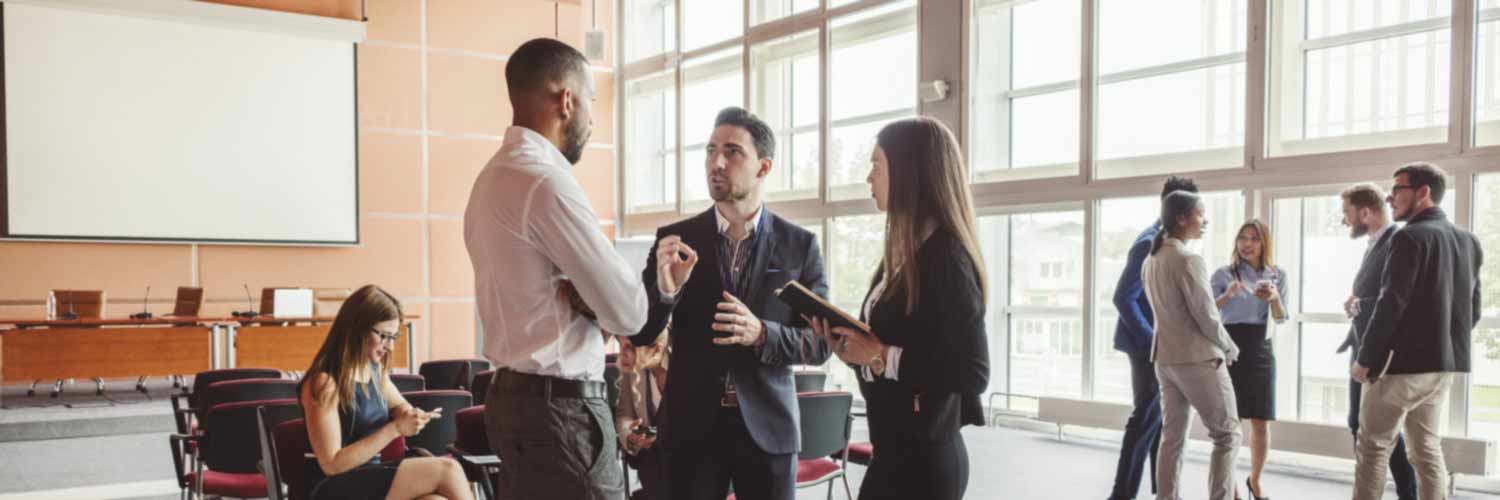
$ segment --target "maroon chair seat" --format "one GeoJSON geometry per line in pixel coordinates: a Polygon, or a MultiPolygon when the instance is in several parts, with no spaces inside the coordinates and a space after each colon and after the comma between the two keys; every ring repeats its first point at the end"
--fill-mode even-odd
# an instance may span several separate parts
{"type": "Polygon", "coordinates": [[[799,486],[817,484],[828,479],[829,475],[840,471],[840,466],[831,459],[825,457],[798,461],[797,468],[796,482],[799,486]]]}
{"type": "MultiPolygon", "coordinates": [[[[265,498],[267,493],[265,480],[263,474],[259,472],[249,473],[231,473],[206,470],[202,471],[203,481],[203,494],[237,498],[265,498]]],[[[190,472],[185,475],[185,479],[191,484],[196,484],[198,473],[190,472]]]]}
{"type": "MultiPolygon", "coordinates": [[[[847,448],[847,462],[868,466],[874,455],[873,444],[869,442],[858,442],[850,444],[847,448]]],[[[838,459],[843,459],[845,450],[842,449],[832,454],[829,458],[838,459]]]]}
{"type": "Polygon", "coordinates": [[[484,416],[485,407],[480,405],[466,408],[458,411],[454,419],[457,424],[457,433],[453,445],[453,452],[468,455],[485,455],[492,454],[491,448],[487,438],[484,416]]]}

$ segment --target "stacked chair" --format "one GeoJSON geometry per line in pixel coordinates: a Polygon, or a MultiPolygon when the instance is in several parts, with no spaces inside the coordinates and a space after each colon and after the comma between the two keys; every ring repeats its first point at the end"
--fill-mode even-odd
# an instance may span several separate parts
{"type": "Polygon", "coordinates": [[[419,368],[419,373],[426,379],[426,388],[430,390],[447,390],[456,389],[463,390],[468,388],[474,374],[491,369],[489,361],[481,359],[449,359],[447,360],[435,360],[422,363],[419,368]]]}

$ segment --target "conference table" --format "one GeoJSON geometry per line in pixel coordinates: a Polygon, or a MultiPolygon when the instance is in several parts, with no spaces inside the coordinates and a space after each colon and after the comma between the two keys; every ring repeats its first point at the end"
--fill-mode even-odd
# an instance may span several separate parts
{"type": "MultiPolygon", "coordinates": [[[[0,318],[0,385],[8,381],[48,381],[52,380],[180,375],[188,375],[211,369],[239,367],[265,367],[290,372],[305,370],[320,347],[334,319],[326,316],[292,317],[275,316],[241,317],[166,317],[145,319],[117,318],[48,319],[34,318],[0,318]]],[[[399,342],[391,354],[391,365],[415,374],[416,368],[411,362],[417,331],[413,320],[419,316],[406,316],[403,332],[406,341],[399,342]]]]}

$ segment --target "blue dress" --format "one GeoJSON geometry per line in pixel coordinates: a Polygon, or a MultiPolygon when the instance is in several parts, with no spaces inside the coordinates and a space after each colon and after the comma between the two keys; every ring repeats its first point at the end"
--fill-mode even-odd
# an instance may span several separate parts
{"type": "MultiPolygon", "coordinates": [[[[351,499],[385,499],[393,481],[400,461],[382,462],[377,454],[366,464],[330,477],[324,477],[320,468],[313,464],[316,473],[310,477],[314,485],[310,497],[316,500],[351,499]]],[[[347,446],[377,431],[389,421],[388,406],[374,376],[371,381],[356,387],[352,412],[341,408],[339,414],[342,446],[347,446]]],[[[372,366],[371,373],[379,374],[378,367],[372,366]]]]}

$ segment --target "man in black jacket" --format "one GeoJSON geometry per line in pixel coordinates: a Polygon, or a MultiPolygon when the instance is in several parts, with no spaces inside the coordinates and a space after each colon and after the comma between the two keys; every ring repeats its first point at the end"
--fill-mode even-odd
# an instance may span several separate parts
{"type": "MultiPolygon", "coordinates": [[[[1343,217],[1343,224],[1351,228],[1350,237],[1354,239],[1363,238],[1367,239],[1367,248],[1354,280],[1351,293],[1344,306],[1351,323],[1346,340],[1338,349],[1339,354],[1350,350],[1351,365],[1357,361],[1361,336],[1375,310],[1375,304],[1379,295],[1382,275],[1390,250],[1390,241],[1397,229],[1385,207],[1385,195],[1372,183],[1363,183],[1350,187],[1341,193],[1343,217]]],[[[1404,439],[1398,434],[1389,461],[1389,467],[1399,500],[1416,500],[1416,474],[1407,457],[1404,439]]],[[[1351,378],[1349,386],[1348,428],[1358,438],[1362,386],[1361,382],[1351,378]]]]}
{"type": "Polygon", "coordinates": [[[671,479],[671,498],[678,500],[723,500],[732,482],[737,498],[753,500],[791,500],[795,497],[796,457],[801,442],[792,364],[820,365],[828,359],[831,348],[773,292],[793,279],[822,297],[828,294],[818,242],[811,233],[771,213],[761,202],[763,180],[770,173],[775,146],[773,132],[764,122],[741,108],[727,108],[718,115],[706,152],[705,170],[714,207],[692,218],[659,229],[643,278],[650,306],[644,329],[630,340],[637,346],[652,344],[670,318],[672,324],[670,366],[660,419],[665,422],[660,437],[671,479]],[[704,269],[694,271],[701,258],[704,269]]]}
{"type": "Polygon", "coordinates": [[[1357,361],[1351,366],[1351,376],[1363,383],[1354,500],[1377,500],[1383,492],[1387,462],[1400,425],[1404,420],[1409,455],[1418,473],[1420,499],[1433,500],[1446,498],[1448,477],[1438,431],[1444,402],[1452,382],[1453,372],[1470,372],[1470,333],[1481,317],[1479,273],[1483,255],[1476,237],[1453,226],[1439,207],[1446,185],[1444,172],[1430,164],[1411,164],[1398,170],[1388,199],[1397,220],[1408,223],[1393,235],[1374,313],[1365,327],[1357,361]]]}

